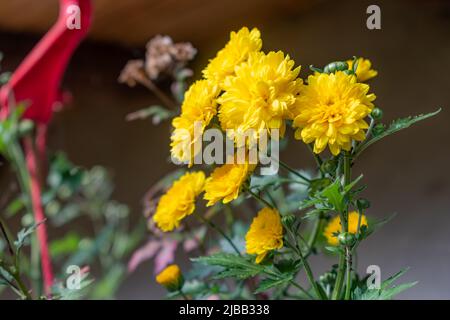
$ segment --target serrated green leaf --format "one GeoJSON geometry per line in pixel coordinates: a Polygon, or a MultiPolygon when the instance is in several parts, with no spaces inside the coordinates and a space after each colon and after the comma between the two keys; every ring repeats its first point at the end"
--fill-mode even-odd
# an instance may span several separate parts
{"type": "Polygon", "coordinates": [[[277,261],[273,269],[274,273],[278,273],[280,272],[283,274],[289,273],[293,273],[297,271],[301,265],[301,260],[286,259],[282,259],[282,260],[277,261]]]}
{"type": "Polygon", "coordinates": [[[311,207],[322,202],[323,202],[323,200],[318,198],[315,198],[311,199],[307,199],[300,202],[299,210],[303,210],[311,207]]]}
{"type": "Polygon", "coordinates": [[[16,250],[16,252],[19,252],[21,248],[25,245],[25,242],[29,237],[36,229],[40,224],[44,223],[44,221],[39,221],[41,222],[35,223],[29,227],[21,229],[18,233],[17,235],[17,239],[14,243],[16,250]]]}
{"type": "Polygon", "coordinates": [[[398,272],[384,281],[383,282],[380,287],[381,289],[385,289],[390,286],[398,279],[403,275],[410,269],[408,268],[404,268],[398,272]]]}
{"type": "Polygon", "coordinates": [[[228,253],[219,253],[209,256],[205,256],[197,258],[192,258],[191,261],[201,263],[206,265],[223,267],[225,270],[222,271],[216,276],[220,278],[231,277],[237,277],[241,279],[249,278],[258,274],[264,271],[264,266],[259,265],[255,264],[248,260],[248,258],[228,253]]]}
{"type": "Polygon", "coordinates": [[[212,277],[217,280],[222,279],[229,278],[246,279],[254,276],[259,273],[259,271],[252,269],[247,269],[249,270],[238,268],[234,269],[228,269],[220,272],[214,276],[212,277]]]}
{"type": "Polygon", "coordinates": [[[61,284],[53,286],[53,291],[52,293],[55,299],[62,300],[76,300],[82,298],[85,294],[88,288],[94,281],[93,279],[89,278],[89,273],[83,273],[81,276],[80,288],[78,289],[71,289],[67,288],[61,284]]]}
{"type": "Polygon", "coordinates": [[[333,183],[324,189],[321,193],[321,195],[327,199],[328,201],[334,208],[337,212],[341,212],[344,211],[344,197],[340,190],[340,183],[339,179],[336,179],[333,183]]]}
{"type": "Polygon", "coordinates": [[[440,108],[433,112],[426,114],[421,114],[413,117],[411,116],[404,118],[398,119],[392,122],[390,126],[383,132],[381,134],[374,137],[359,145],[356,149],[354,154],[354,158],[355,158],[371,145],[385,137],[400,131],[407,128],[416,123],[434,116],[438,114],[442,110],[440,108]]]}
{"type": "Polygon", "coordinates": [[[412,282],[401,284],[396,286],[392,284],[408,270],[408,267],[400,271],[394,275],[390,277],[381,283],[380,289],[367,289],[364,291],[360,288],[355,289],[353,296],[354,299],[365,300],[389,300],[400,293],[412,287],[419,282],[412,282]]]}
{"type": "Polygon", "coordinates": [[[283,285],[293,280],[293,276],[294,275],[290,274],[279,278],[267,278],[261,281],[258,287],[254,292],[256,294],[269,290],[269,289],[283,285]]]}

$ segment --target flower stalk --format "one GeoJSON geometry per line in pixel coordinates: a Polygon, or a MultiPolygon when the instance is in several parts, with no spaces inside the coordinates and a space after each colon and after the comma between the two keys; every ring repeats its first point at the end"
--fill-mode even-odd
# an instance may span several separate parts
{"type": "Polygon", "coordinates": [[[203,222],[219,233],[230,245],[236,253],[240,256],[241,256],[241,252],[233,242],[229,236],[216,224],[209,219],[207,219],[200,214],[196,212],[195,211],[195,215],[203,222]]]}

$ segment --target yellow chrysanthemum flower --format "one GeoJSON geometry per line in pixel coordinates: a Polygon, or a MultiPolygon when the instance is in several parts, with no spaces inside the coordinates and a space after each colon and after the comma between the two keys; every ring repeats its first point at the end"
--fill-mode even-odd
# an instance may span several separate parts
{"type": "MultiPolygon", "coordinates": [[[[370,60],[369,59],[365,59],[361,57],[362,58],[358,58],[358,64],[356,72],[357,80],[361,82],[364,82],[368,80],[377,76],[378,72],[377,70],[372,69],[372,64],[370,60]]],[[[349,66],[349,70],[353,68],[353,60],[348,60],[347,62],[349,66]]]]}
{"type": "MultiPolygon", "coordinates": [[[[330,245],[336,246],[340,243],[336,235],[337,234],[341,233],[342,229],[340,218],[340,216],[337,216],[330,220],[330,221],[324,230],[324,235],[330,245]]],[[[356,234],[358,230],[358,226],[359,216],[358,212],[354,211],[349,213],[348,220],[348,232],[352,234],[356,234]]],[[[368,226],[366,217],[362,214],[360,226],[368,226]]]]}
{"type": "Polygon", "coordinates": [[[182,162],[189,163],[190,167],[195,156],[194,143],[196,139],[201,139],[203,132],[217,112],[217,103],[216,99],[220,91],[219,87],[213,82],[206,80],[200,80],[193,84],[186,93],[181,109],[181,115],[173,119],[172,126],[175,128],[171,137],[171,149],[172,157],[182,162]],[[194,127],[196,123],[199,125],[197,136],[194,136],[194,127]]]}
{"type": "Polygon", "coordinates": [[[183,283],[183,277],[180,269],[177,265],[173,264],[167,267],[156,276],[156,282],[165,287],[170,291],[174,291],[178,290],[182,287],[183,283]]]}
{"type": "Polygon", "coordinates": [[[265,208],[258,212],[258,216],[254,218],[249,230],[246,235],[246,252],[249,254],[253,254],[257,255],[256,259],[256,263],[261,263],[268,253],[273,250],[280,249],[283,247],[283,229],[280,216],[277,210],[265,208]]]}
{"type": "Polygon", "coordinates": [[[251,31],[246,27],[244,27],[237,32],[231,32],[229,41],[223,49],[218,52],[215,58],[211,60],[203,72],[204,77],[221,85],[228,76],[234,75],[235,67],[248,59],[250,53],[259,51],[262,46],[262,41],[260,37],[260,31],[254,27],[251,31]]]}
{"type": "Polygon", "coordinates": [[[301,67],[294,68],[295,62],[282,52],[280,51],[266,54],[262,52],[250,54],[248,61],[236,68],[236,76],[228,78],[224,85],[225,93],[217,100],[220,104],[219,119],[223,129],[232,129],[236,132],[245,132],[249,129],[253,129],[257,138],[262,129],[279,129],[282,137],[285,130],[285,120],[292,117],[291,108],[294,104],[302,86],[302,81],[298,76],[301,67]]]}
{"type": "Polygon", "coordinates": [[[199,172],[186,173],[176,181],[173,184],[165,194],[161,197],[154,215],[153,219],[157,226],[165,232],[171,231],[179,226],[182,219],[194,212],[195,208],[195,203],[196,197],[204,190],[205,176],[203,172],[199,171],[199,172]]]}
{"type": "Polygon", "coordinates": [[[377,97],[373,94],[368,94],[369,88],[367,84],[358,83],[354,75],[348,75],[340,71],[333,74],[316,74],[308,77],[308,85],[304,85],[296,104],[296,115],[294,119],[294,126],[298,128],[295,133],[296,139],[302,140],[308,144],[314,142],[314,153],[321,153],[328,146],[333,155],[339,154],[342,149],[347,151],[351,149],[352,140],[361,141],[365,139],[365,130],[369,126],[364,119],[368,116],[374,107],[372,102],[377,97]]]}
{"type": "Polygon", "coordinates": [[[219,167],[215,168],[210,177],[208,177],[205,183],[205,190],[204,199],[208,201],[207,206],[211,206],[221,200],[224,204],[230,202],[238,197],[242,186],[256,166],[248,163],[240,164],[232,163],[234,164],[225,164],[219,167]]]}

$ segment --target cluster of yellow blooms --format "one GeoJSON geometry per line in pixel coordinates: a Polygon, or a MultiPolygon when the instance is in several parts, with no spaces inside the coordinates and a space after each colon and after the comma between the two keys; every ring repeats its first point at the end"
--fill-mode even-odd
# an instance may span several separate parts
{"type": "MultiPolygon", "coordinates": [[[[319,73],[309,76],[306,85],[299,76],[300,67],[295,67],[295,62],[281,51],[265,53],[261,51],[262,42],[259,30],[244,28],[237,32],[232,32],[229,42],[209,63],[203,73],[204,79],[195,82],[186,93],[180,115],[172,120],[174,131],[171,138],[171,154],[175,158],[192,166],[194,155],[194,123],[200,122],[202,133],[216,116],[222,130],[232,129],[238,132],[244,132],[249,129],[253,129],[257,137],[262,130],[280,129],[280,136],[284,135],[286,123],[291,120],[296,131],[294,137],[308,144],[314,143],[314,153],[321,153],[328,147],[332,155],[337,155],[343,150],[350,150],[353,141],[362,141],[365,137],[365,131],[368,127],[366,119],[374,107],[375,94],[369,93],[369,86],[361,82],[376,76],[377,72],[371,69],[371,61],[359,58],[355,75],[342,71],[331,73],[319,73]]],[[[153,219],[162,231],[171,231],[179,226],[181,220],[194,212],[196,198],[202,191],[209,207],[220,201],[227,203],[237,198],[243,186],[256,166],[248,164],[226,164],[216,168],[208,178],[201,172],[188,173],[175,182],[160,201],[153,219]]],[[[283,247],[283,232],[280,215],[277,211],[265,207],[255,218],[246,237],[247,253],[257,255],[257,263],[261,262],[268,252],[283,247]]],[[[333,220],[325,234],[332,234],[340,222],[333,220]]],[[[350,68],[354,61],[349,61],[350,68]]],[[[352,217],[349,225],[353,226],[352,217]]],[[[365,217],[362,223],[367,224],[365,217]]]]}

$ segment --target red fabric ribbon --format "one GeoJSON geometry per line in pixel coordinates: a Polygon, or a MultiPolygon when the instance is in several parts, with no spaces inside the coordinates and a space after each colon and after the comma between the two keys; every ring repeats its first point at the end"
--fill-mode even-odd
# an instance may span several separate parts
{"type": "MultiPolygon", "coordinates": [[[[35,222],[40,222],[45,219],[41,198],[41,185],[39,177],[39,168],[36,153],[36,148],[41,160],[45,159],[46,141],[46,128],[52,117],[54,107],[61,97],[60,88],[61,80],[71,56],[78,45],[86,35],[91,24],[92,12],[91,0],[60,0],[60,7],[58,20],[54,25],[26,57],[13,74],[9,82],[0,89],[0,118],[4,119],[9,113],[11,108],[17,102],[25,102],[27,107],[22,118],[33,120],[37,126],[37,132],[35,140],[26,138],[24,142],[25,155],[30,176],[30,186],[35,222]],[[73,26],[74,19],[79,8],[80,28],[69,28],[68,24],[73,26]]],[[[40,246],[41,264],[46,295],[50,294],[53,281],[52,267],[48,249],[46,225],[43,223],[36,229],[40,246]]]]}

